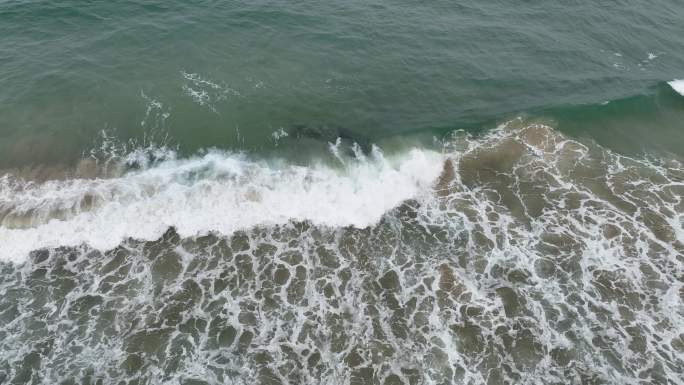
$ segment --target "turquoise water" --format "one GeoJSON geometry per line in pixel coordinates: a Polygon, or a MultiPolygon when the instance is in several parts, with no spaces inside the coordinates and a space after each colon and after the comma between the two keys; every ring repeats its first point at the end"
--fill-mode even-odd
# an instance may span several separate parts
{"type": "Polygon", "coordinates": [[[334,2],[280,1],[0,1],[0,384],[326,384],[330,385],[527,384],[684,384],[684,80],[684,36],[684,4],[675,0],[591,2],[565,1],[404,1],[382,0],[334,2]]]}

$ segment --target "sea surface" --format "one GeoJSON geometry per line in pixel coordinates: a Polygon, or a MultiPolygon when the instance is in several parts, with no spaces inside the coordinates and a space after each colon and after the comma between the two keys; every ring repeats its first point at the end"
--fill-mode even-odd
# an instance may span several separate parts
{"type": "Polygon", "coordinates": [[[171,385],[244,384],[406,385],[453,384],[684,384],[684,4],[681,0],[545,1],[458,0],[240,1],[84,1],[0,0],[0,384],[167,384],[171,385]]]}

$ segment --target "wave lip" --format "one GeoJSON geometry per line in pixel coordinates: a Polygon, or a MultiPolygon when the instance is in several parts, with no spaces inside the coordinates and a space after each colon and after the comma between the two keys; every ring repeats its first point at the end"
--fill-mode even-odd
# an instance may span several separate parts
{"type": "Polygon", "coordinates": [[[682,79],[676,79],[667,83],[675,91],[681,95],[684,96],[684,80],[682,79]]]}
{"type": "Polygon", "coordinates": [[[215,152],[191,159],[165,161],[155,167],[110,179],[75,179],[35,184],[0,179],[0,260],[21,261],[33,250],[85,244],[101,250],[114,248],[127,238],[150,240],[157,239],[170,227],[175,227],[180,235],[187,237],[214,232],[225,234],[258,225],[282,224],[291,221],[310,221],[315,225],[368,227],[379,221],[384,213],[408,199],[414,198],[429,190],[441,171],[442,155],[434,151],[414,149],[395,157],[386,157],[375,147],[370,155],[346,161],[341,169],[319,163],[306,167],[277,162],[271,164],[247,159],[243,155],[215,152]]]}

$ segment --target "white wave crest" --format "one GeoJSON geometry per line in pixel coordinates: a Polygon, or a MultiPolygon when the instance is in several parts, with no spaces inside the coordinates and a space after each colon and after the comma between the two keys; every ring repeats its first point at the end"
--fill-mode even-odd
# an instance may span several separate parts
{"type": "Polygon", "coordinates": [[[667,83],[672,87],[673,91],[674,90],[681,95],[684,96],[684,80],[676,79],[667,83]]]}
{"type": "Polygon", "coordinates": [[[237,154],[211,152],[203,156],[184,160],[167,160],[151,168],[110,179],[74,179],[37,184],[15,180],[8,176],[0,178],[0,260],[22,261],[31,250],[85,244],[103,250],[115,247],[128,237],[147,240],[158,239],[171,225],[183,236],[192,236],[214,231],[226,234],[251,226],[286,223],[291,220],[311,222],[318,225],[367,227],[380,220],[383,214],[403,201],[426,193],[441,171],[442,155],[432,151],[415,149],[396,157],[386,157],[376,148],[368,158],[346,163],[342,170],[319,163],[306,167],[279,162],[254,161],[237,154]]]}

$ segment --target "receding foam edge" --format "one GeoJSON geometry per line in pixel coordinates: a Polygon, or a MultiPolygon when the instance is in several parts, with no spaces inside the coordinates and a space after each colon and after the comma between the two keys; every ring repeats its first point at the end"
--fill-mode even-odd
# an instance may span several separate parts
{"type": "Polygon", "coordinates": [[[0,183],[0,200],[13,206],[17,212],[30,212],[37,216],[45,215],[45,209],[78,207],[84,197],[95,197],[99,203],[89,210],[75,211],[64,220],[50,219],[26,228],[0,227],[0,260],[22,263],[32,250],[86,244],[98,250],[112,249],[128,238],[147,240],[157,239],[170,227],[175,227],[180,236],[187,237],[214,232],[226,235],[256,226],[282,224],[292,221],[309,221],[316,225],[336,227],[352,226],[363,228],[377,223],[385,213],[406,200],[430,195],[432,186],[441,172],[444,155],[434,151],[417,149],[386,158],[377,148],[369,157],[347,161],[342,169],[317,163],[306,167],[289,164],[250,160],[236,154],[213,152],[197,158],[167,161],[152,168],[111,179],[75,179],[46,183],[26,189],[17,189],[0,183]]]}
{"type": "Polygon", "coordinates": [[[672,87],[672,89],[681,95],[684,96],[684,80],[680,79],[676,79],[667,83],[672,87]]]}

